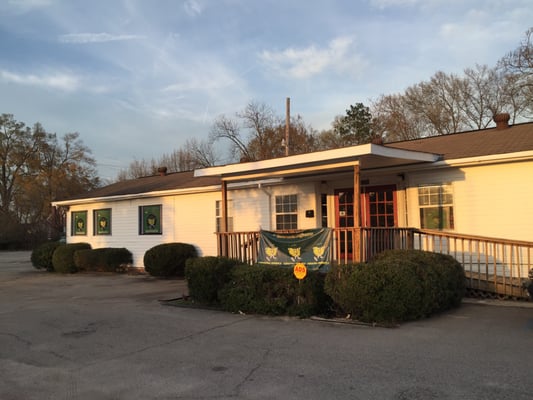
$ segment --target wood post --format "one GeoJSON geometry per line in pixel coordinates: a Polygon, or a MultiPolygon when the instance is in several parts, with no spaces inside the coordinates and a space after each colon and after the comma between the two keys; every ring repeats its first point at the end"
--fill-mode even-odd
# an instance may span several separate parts
{"type": "Polygon", "coordinates": [[[353,199],[354,215],[354,226],[353,251],[354,262],[360,262],[362,258],[363,249],[361,247],[362,242],[361,237],[361,213],[360,190],[360,168],[358,163],[354,165],[354,195],[353,199]]]}

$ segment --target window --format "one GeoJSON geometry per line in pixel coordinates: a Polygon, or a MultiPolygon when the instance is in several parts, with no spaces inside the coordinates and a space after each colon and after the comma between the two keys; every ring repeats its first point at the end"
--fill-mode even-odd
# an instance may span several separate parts
{"type": "Polygon", "coordinates": [[[296,193],[291,195],[286,195],[276,196],[275,199],[276,225],[276,230],[293,230],[297,229],[297,197],[296,193]]]}
{"type": "MultiPolygon", "coordinates": [[[[216,202],[216,232],[221,232],[222,230],[222,201],[218,200],[216,202]]],[[[227,228],[227,232],[233,232],[233,203],[230,199],[227,202],[227,224],[228,224],[227,228]]]]}
{"type": "Polygon", "coordinates": [[[420,212],[420,222],[421,228],[430,229],[454,229],[453,202],[452,184],[442,184],[442,185],[422,186],[418,188],[418,193],[420,212]]]}
{"type": "Polygon", "coordinates": [[[95,235],[111,235],[111,209],[102,209],[100,210],[96,210],[93,212],[94,232],[95,235]]]}
{"type": "Polygon", "coordinates": [[[76,211],[71,213],[71,236],[83,235],[87,235],[87,211],[76,211]]]}
{"type": "Polygon", "coordinates": [[[321,194],[321,226],[324,227],[328,227],[328,211],[327,198],[327,194],[321,194]]]}
{"type": "Polygon", "coordinates": [[[139,209],[139,234],[142,235],[158,234],[162,234],[162,205],[150,205],[148,206],[140,206],[139,209]]]}

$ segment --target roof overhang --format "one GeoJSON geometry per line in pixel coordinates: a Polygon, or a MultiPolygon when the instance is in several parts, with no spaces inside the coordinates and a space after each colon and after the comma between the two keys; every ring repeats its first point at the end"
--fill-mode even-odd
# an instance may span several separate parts
{"type": "Polygon", "coordinates": [[[213,185],[211,186],[207,186],[192,188],[157,191],[150,192],[129,194],[110,196],[83,198],[67,200],[54,201],[50,204],[55,207],[68,206],[83,205],[91,203],[116,202],[116,201],[135,200],[149,198],[170,196],[177,195],[182,195],[211,192],[220,191],[220,185],[213,185]]]}
{"type": "Polygon", "coordinates": [[[394,167],[423,163],[432,163],[439,160],[440,156],[436,154],[392,148],[374,144],[362,145],[330,150],[252,162],[240,163],[194,170],[194,177],[219,176],[226,181],[233,181],[245,179],[256,179],[276,177],[287,177],[313,173],[326,173],[336,171],[353,170],[354,165],[359,165],[361,169],[372,169],[394,167]]]}

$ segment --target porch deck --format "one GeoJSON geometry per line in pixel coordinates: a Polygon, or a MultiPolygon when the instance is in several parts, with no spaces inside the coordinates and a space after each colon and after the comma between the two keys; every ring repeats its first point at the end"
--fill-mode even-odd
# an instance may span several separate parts
{"type": "MultiPolygon", "coordinates": [[[[460,262],[466,273],[468,290],[472,293],[508,298],[527,299],[527,293],[522,287],[523,281],[527,279],[529,270],[533,267],[533,242],[517,241],[484,237],[410,228],[333,228],[333,262],[340,264],[367,261],[377,254],[388,249],[418,249],[451,255],[460,262]]],[[[217,233],[218,254],[252,264],[257,263],[259,232],[223,232],[217,233]]]]}

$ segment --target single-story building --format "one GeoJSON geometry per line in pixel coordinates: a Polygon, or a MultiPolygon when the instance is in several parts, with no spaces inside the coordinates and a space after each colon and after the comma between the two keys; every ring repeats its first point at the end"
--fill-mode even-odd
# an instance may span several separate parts
{"type": "MultiPolygon", "coordinates": [[[[66,233],[67,243],[88,242],[94,247],[126,247],[133,253],[135,266],[142,268],[144,252],[156,244],[170,242],[183,242],[195,245],[200,255],[235,255],[249,245],[252,235],[261,230],[286,231],[326,227],[335,229],[336,252],[334,258],[339,261],[364,259],[364,253],[357,250],[361,243],[353,229],[365,228],[391,231],[412,228],[444,234],[487,238],[533,244],[533,183],[533,122],[508,125],[509,115],[503,114],[495,117],[497,127],[446,135],[384,144],[374,143],[266,160],[213,167],[188,172],[168,173],[162,167],[159,175],[115,183],[95,190],[81,197],[55,201],[54,207],[68,207],[66,233]]],[[[497,253],[493,255],[487,259],[502,258],[497,253]]]]}

